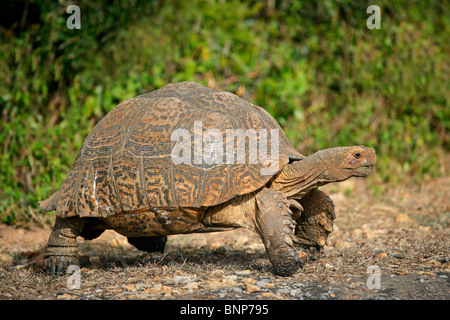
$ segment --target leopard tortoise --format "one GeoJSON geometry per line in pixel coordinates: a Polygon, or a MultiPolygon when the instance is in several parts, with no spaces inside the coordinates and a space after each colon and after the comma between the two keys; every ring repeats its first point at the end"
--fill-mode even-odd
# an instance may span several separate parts
{"type": "Polygon", "coordinates": [[[43,265],[50,273],[60,273],[72,264],[78,264],[76,238],[80,236],[88,240],[96,238],[106,229],[112,229],[128,238],[129,243],[142,251],[163,251],[168,235],[189,233],[222,231],[243,227],[256,232],[262,240],[275,273],[284,276],[293,275],[307,260],[317,258],[333,228],[334,208],[332,200],[317,188],[328,183],[342,181],[355,176],[361,177],[371,174],[376,161],[375,150],[362,146],[340,147],[321,150],[309,156],[304,156],[294,149],[279,125],[265,110],[246,101],[231,93],[217,91],[192,82],[181,82],[164,86],[158,90],[123,101],[106,115],[89,134],[59,190],[46,200],[40,202],[40,209],[47,211],[56,210],[56,221],[48,242],[43,265]]]}

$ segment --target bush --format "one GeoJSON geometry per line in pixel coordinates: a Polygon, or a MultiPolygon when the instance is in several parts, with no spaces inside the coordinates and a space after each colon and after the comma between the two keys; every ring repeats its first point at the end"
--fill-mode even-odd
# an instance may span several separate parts
{"type": "Polygon", "coordinates": [[[0,171],[0,209],[2,220],[9,223],[34,219],[42,214],[36,202],[45,199],[59,188],[85,138],[98,120],[122,100],[156,89],[168,83],[190,80],[219,89],[233,92],[267,109],[281,124],[294,146],[305,155],[318,149],[343,145],[363,144],[375,148],[378,154],[377,172],[372,179],[392,183],[411,180],[419,183],[427,177],[441,175],[444,161],[449,149],[450,109],[448,103],[448,9],[439,1],[381,1],[381,30],[366,28],[367,5],[356,1],[217,1],[209,0],[189,2],[176,0],[143,2],[132,0],[112,4],[108,1],[80,1],[82,30],[70,30],[65,26],[68,16],[64,2],[36,1],[3,3],[0,18],[0,106],[2,113],[0,133],[1,166],[0,171]]]}

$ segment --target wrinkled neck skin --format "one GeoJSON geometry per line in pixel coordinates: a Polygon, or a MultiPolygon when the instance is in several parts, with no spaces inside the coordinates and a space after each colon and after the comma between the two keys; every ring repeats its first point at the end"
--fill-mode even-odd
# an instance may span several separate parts
{"type": "Polygon", "coordinates": [[[282,191],[289,199],[296,198],[300,198],[313,189],[324,185],[331,182],[342,181],[347,179],[347,177],[342,177],[332,168],[330,168],[328,159],[332,154],[333,150],[329,149],[321,150],[302,160],[296,161],[284,167],[272,183],[270,188],[282,191]]]}

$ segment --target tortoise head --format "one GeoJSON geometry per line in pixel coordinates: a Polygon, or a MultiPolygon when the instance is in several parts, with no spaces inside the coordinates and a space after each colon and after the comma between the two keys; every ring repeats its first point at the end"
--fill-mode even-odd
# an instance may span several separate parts
{"type": "Polygon", "coordinates": [[[311,190],[331,182],[337,182],[346,180],[352,177],[362,177],[367,176],[372,173],[376,160],[376,154],[374,149],[361,146],[353,146],[351,147],[340,147],[321,150],[301,160],[293,162],[284,167],[280,173],[274,179],[270,187],[284,192],[288,198],[296,198],[298,199],[311,190]]]}
{"type": "Polygon", "coordinates": [[[364,177],[370,175],[373,171],[374,166],[376,163],[376,153],[374,149],[362,146],[352,146],[350,147],[341,147],[322,150],[318,152],[319,156],[326,164],[328,168],[328,172],[326,174],[326,178],[330,181],[342,181],[352,177],[364,177]]]}

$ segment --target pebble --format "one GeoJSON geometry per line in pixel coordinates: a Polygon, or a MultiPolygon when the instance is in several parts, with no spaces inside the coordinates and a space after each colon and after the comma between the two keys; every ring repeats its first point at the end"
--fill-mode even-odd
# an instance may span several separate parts
{"type": "Polygon", "coordinates": [[[188,276],[175,276],[171,279],[169,279],[169,281],[171,280],[176,283],[182,284],[186,284],[192,281],[192,277],[188,276]]]}
{"type": "Polygon", "coordinates": [[[272,298],[276,296],[275,295],[273,292],[269,291],[267,292],[265,292],[261,293],[261,296],[264,297],[272,298]]]}
{"type": "Polygon", "coordinates": [[[413,221],[408,215],[404,214],[398,214],[395,218],[395,222],[401,224],[405,224],[413,222],[413,221]]]}
{"type": "Polygon", "coordinates": [[[235,271],[235,274],[239,276],[246,276],[251,274],[251,271],[249,270],[245,270],[241,271],[235,271]]]}
{"type": "Polygon", "coordinates": [[[234,285],[236,284],[237,276],[233,275],[234,276],[226,276],[222,279],[222,283],[225,285],[234,285]]]}
{"type": "Polygon", "coordinates": [[[290,289],[289,295],[293,297],[294,297],[298,296],[301,292],[301,290],[299,289],[292,289],[291,291],[290,289]]]}
{"type": "Polygon", "coordinates": [[[66,293],[62,293],[64,294],[59,294],[57,297],[58,300],[63,300],[76,299],[77,297],[78,296],[68,294],[66,293]]]}
{"type": "Polygon", "coordinates": [[[383,252],[379,253],[376,257],[378,259],[383,259],[387,257],[387,253],[383,252]]]}
{"type": "Polygon", "coordinates": [[[328,300],[330,297],[329,293],[325,293],[321,295],[320,299],[324,300],[328,300]]]}
{"type": "Polygon", "coordinates": [[[252,284],[246,284],[246,291],[250,293],[254,292],[258,292],[261,291],[261,288],[252,284]]]}
{"type": "Polygon", "coordinates": [[[275,292],[277,292],[277,294],[286,294],[290,293],[290,289],[286,288],[281,288],[283,289],[279,289],[275,292]]]}
{"type": "Polygon", "coordinates": [[[189,283],[188,283],[184,286],[182,287],[185,289],[198,289],[199,287],[199,283],[197,282],[191,282],[189,283]]]}
{"type": "Polygon", "coordinates": [[[259,280],[261,281],[257,281],[256,284],[256,285],[261,287],[265,287],[269,282],[268,280],[259,280]]]}
{"type": "Polygon", "coordinates": [[[352,242],[347,241],[343,240],[336,240],[334,246],[337,249],[345,249],[352,248],[354,246],[352,242]]]}

